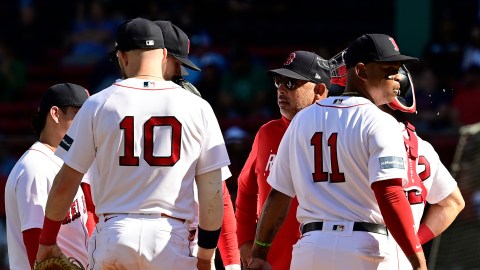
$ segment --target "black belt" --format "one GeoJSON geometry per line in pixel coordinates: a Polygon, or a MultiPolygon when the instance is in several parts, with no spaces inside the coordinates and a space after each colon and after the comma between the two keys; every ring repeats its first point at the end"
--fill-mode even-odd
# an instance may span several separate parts
{"type": "MultiPolygon", "coordinates": [[[[386,235],[388,235],[388,232],[386,226],[381,224],[377,224],[364,222],[354,222],[353,229],[353,231],[361,231],[381,234],[386,235]]],[[[311,231],[322,230],[323,228],[323,222],[310,222],[312,223],[308,223],[301,226],[301,233],[304,234],[311,231]]],[[[343,231],[343,225],[338,224],[340,225],[333,225],[333,231],[343,231]]]]}

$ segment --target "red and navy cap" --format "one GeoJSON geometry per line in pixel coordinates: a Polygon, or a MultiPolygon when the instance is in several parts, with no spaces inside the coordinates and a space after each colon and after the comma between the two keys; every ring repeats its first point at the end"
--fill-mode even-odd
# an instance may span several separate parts
{"type": "Polygon", "coordinates": [[[291,78],[309,81],[317,83],[324,83],[328,88],[330,84],[329,66],[328,61],[324,59],[316,54],[312,52],[304,51],[293,51],[288,57],[284,63],[282,68],[270,70],[266,73],[273,76],[276,74],[291,78]]]}
{"type": "Polygon", "coordinates": [[[38,112],[42,114],[50,110],[52,106],[68,106],[81,107],[86,100],[87,100],[89,96],[89,92],[83,87],[79,85],[71,83],[61,83],[52,86],[47,89],[42,95],[38,109],[38,112]]]}
{"type": "Polygon", "coordinates": [[[398,62],[402,64],[406,64],[419,61],[418,59],[410,56],[402,55],[397,44],[393,38],[384,34],[366,34],[359,37],[350,44],[345,55],[345,63],[347,69],[354,66],[359,62],[366,64],[372,62],[398,62]]]}
{"type": "Polygon", "coordinates": [[[164,42],[163,35],[162,31],[158,25],[151,21],[143,18],[138,17],[138,18],[128,20],[123,23],[118,27],[115,48],[115,50],[123,51],[127,51],[135,49],[156,49],[165,48],[164,42]]]}
{"type": "Polygon", "coordinates": [[[191,69],[198,71],[202,70],[192,62],[188,57],[190,46],[190,41],[188,37],[185,32],[175,25],[169,21],[158,20],[154,22],[161,28],[163,35],[164,43],[168,53],[172,56],[179,60],[182,64],[191,69]]]}

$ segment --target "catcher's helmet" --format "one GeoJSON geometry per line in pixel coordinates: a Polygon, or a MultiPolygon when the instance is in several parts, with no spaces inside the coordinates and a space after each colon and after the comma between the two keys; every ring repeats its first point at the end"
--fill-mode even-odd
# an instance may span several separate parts
{"type": "MultiPolygon", "coordinates": [[[[400,86],[400,91],[393,101],[387,104],[392,110],[398,110],[409,113],[414,113],[416,110],[416,103],[413,82],[410,73],[405,65],[401,65],[398,73],[400,78],[399,80],[400,86]]],[[[346,83],[346,76],[347,72],[345,64],[344,57],[346,49],[340,52],[334,56],[329,60],[331,80],[331,86],[330,91],[334,91],[336,93],[330,95],[337,95],[342,93],[345,87],[346,83]]]]}

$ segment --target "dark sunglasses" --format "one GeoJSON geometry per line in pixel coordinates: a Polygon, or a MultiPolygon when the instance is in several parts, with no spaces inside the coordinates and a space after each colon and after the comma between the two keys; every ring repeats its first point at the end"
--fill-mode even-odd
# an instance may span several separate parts
{"type": "Polygon", "coordinates": [[[275,85],[277,89],[281,86],[282,83],[284,83],[285,87],[289,90],[294,90],[297,86],[298,88],[297,81],[299,80],[291,78],[282,76],[275,76],[273,77],[275,85]]]}

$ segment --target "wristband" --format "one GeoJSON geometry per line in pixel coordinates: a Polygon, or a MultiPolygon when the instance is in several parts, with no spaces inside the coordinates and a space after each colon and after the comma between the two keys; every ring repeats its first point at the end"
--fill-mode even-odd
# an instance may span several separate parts
{"type": "Polygon", "coordinates": [[[43,228],[41,234],[39,238],[39,244],[44,245],[52,245],[56,244],[56,239],[60,229],[62,222],[63,221],[58,221],[52,220],[46,216],[44,218],[43,228]]]}
{"type": "Polygon", "coordinates": [[[198,226],[198,246],[202,248],[209,249],[216,248],[220,234],[221,230],[221,226],[218,230],[213,231],[209,231],[205,230],[198,226]]]}
{"type": "Polygon", "coordinates": [[[264,247],[269,247],[273,244],[269,243],[266,243],[256,240],[253,242],[257,245],[264,247]]]}
{"type": "Polygon", "coordinates": [[[422,223],[421,225],[420,223],[419,229],[417,234],[420,242],[422,245],[428,242],[434,238],[435,238],[435,236],[433,232],[431,230],[426,224],[422,223]]]}

